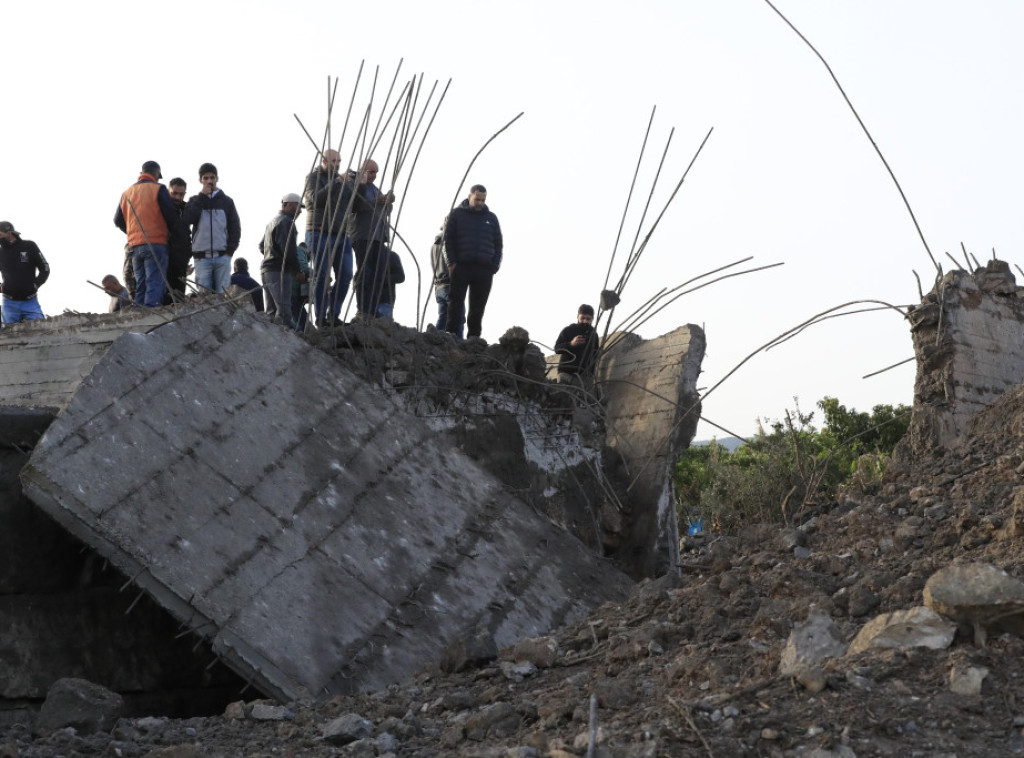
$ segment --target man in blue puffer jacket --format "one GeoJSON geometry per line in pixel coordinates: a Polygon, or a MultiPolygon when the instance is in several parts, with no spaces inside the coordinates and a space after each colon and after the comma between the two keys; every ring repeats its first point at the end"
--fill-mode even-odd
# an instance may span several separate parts
{"type": "Polygon", "coordinates": [[[469,295],[469,308],[465,320],[468,338],[481,337],[483,315],[491,290],[493,275],[500,269],[503,253],[503,238],[497,217],[486,205],[486,187],[477,183],[470,190],[469,197],[450,213],[444,233],[444,253],[451,276],[446,332],[458,333],[464,313],[467,290],[469,295]]]}

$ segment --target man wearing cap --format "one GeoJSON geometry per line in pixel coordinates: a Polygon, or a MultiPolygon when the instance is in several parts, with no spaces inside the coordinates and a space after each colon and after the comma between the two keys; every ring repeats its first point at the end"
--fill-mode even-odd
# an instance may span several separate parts
{"type": "Polygon", "coordinates": [[[466,311],[465,302],[468,291],[469,307],[466,315],[467,337],[480,338],[482,331],[482,318],[489,296],[494,274],[499,270],[503,256],[503,237],[497,217],[486,205],[487,190],[483,185],[478,184],[471,187],[468,198],[450,212],[444,234],[444,252],[451,276],[446,331],[456,333],[460,327],[460,319],[466,311]]]}
{"type": "Polygon", "coordinates": [[[267,226],[259,247],[262,254],[261,274],[266,294],[265,312],[276,322],[294,329],[296,325],[292,313],[291,301],[293,281],[303,281],[305,277],[301,272],[297,252],[297,233],[295,221],[302,209],[302,198],[298,194],[290,193],[282,197],[280,210],[267,226]]]}
{"type": "Polygon", "coordinates": [[[23,240],[10,221],[0,221],[0,291],[2,298],[0,309],[3,323],[17,323],[45,318],[36,297],[38,289],[47,279],[50,272],[48,264],[36,244],[28,240],[23,240]]]}
{"type": "Polygon", "coordinates": [[[305,207],[307,211],[305,241],[310,258],[313,290],[310,295],[314,303],[315,322],[317,327],[331,326],[336,324],[353,276],[353,254],[352,243],[346,233],[346,220],[353,192],[352,184],[340,175],[341,157],[337,150],[328,149],[323,152],[322,165],[307,176],[304,191],[305,207]],[[329,282],[333,273],[334,283],[329,282]]]}
{"type": "Polygon", "coordinates": [[[162,176],[159,164],[154,161],[147,161],[143,165],[138,181],[123,193],[114,218],[115,225],[127,234],[135,282],[135,304],[152,307],[161,306],[167,285],[168,251],[169,230],[173,228],[178,217],[167,188],[157,182],[162,176]]]}
{"type": "Polygon", "coordinates": [[[368,158],[364,163],[354,190],[353,209],[349,217],[349,234],[352,240],[357,268],[356,281],[358,311],[367,317],[376,317],[381,294],[384,286],[388,268],[388,254],[386,244],[389,228],[388,216],[395,199],[394,192],[381,192],[374,183],[379,172],[378,163],[368,158]]]}
{"type": "Polygon", "coordinates": [[[190,198],[182,216],[183,220],[192,227],[192,253],[195,260],[195,282],[207,291],[224,292],[230,284],[231,268],[231,257],[238,247],[240,240],[240,221],[233,200],[217,187],[218,175],[216,166],[211,163],[203,163],[198,170],[202,186],[201,193],[190,198]]]}
{"type": "Polygon", "coordinates": [[[592,376],[598,347],[598,336],[593,326],[594,308],[588,304],[583,304],[578,307],[577,322],[568,326],[561,331],[555,342],[555,352],[560,358],[558,369],[558,382],[563,383],[574,383],[578,384],[592,376]]]}

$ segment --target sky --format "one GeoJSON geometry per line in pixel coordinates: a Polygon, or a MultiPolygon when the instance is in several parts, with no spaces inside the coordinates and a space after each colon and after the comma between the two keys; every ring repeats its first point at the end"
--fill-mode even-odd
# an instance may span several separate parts
{"type": "MultiPolygon", "coordinates": [[[[691,322],[705,329],[708,347],[698,387],[712,388],[756,352],[703,401],[703,418],[741,436],[755,433],[759,419],[777,419],[798,405],[806,413],[826,394],[858,409],[913,401],[914,362],[867,379],[863,376],[914,357],[908,324],[890,308],[823,321],[765,353],[757,350],[808,319],[845,303],[872,300],[902,307],[920,301],[915,271],[927,292],[937,273],[892,180],[820,60],[763,0],[468,3],[191,2],[166,5],[109,1],[90,4],[42,1],[5,6],[0,216],[41,247],[53,271],[39,298],[45,313],[105,311],[108,299],[86,282],[121,270],[124,236],[111,222],[119,198],[146,160],[160,161],[165,180],[181,175],[197,193],[199,164],[216,163],[222,190],[234,199],[243,223],[239,255],[257,261],[256,246],[284,193],[300,191],[317,153],[295,116],[320,144],[326,129],[329,81],[338,81],[331,133],[343,156],[359,155],[356,125],[342,129],[349,99],[376,122],[391,80],[423,82],[415,117],[423,111],[430,87],[451,84],[411,169],[425,130],[421,126],[398,179],[387,153],[396,131],[388,129],[373,155],[384,170],[377,183],[399,195],[399,251],[410,279],[398,289],[395,317],[415,325],[427,297],[427,320],[437,316],[429,280],[429,246],[447,211],[475,182],[484,184],[504,232],[505,254],[484,318],[483,337],[494,343],[509,326],[523,326],[543,348],[607,285],[619,281],[635,237],[644,238],[665,208],[611,318],[612,328],[658,292],[749,257],[724,273],[784,264],[718,282],[677,299],[635,330],[649,339],[691,322]],[[655,113],[628,212],[627,199],[653,108],[655,113]],[[669,199],[709,130],[710,136],[670,204],[669,199]],[[523,116],[491,142],[461,179],[487,140],[521,112],[523,116]],[[671,133],[659,180],[653,182],[671,133]]],[[[1021,262],[1020,177],[1024,168],[1024,116],[1019,79],[1024,68],[1024,4],[1016,0],[777,0],[776,5],[825,57],[900,182],[938,265],[949,271],[964,246],[983,263],[995,254],[1013,266],[1021,262]]],[[[697,438],[726,435],[703,421],[697,438]]]]}

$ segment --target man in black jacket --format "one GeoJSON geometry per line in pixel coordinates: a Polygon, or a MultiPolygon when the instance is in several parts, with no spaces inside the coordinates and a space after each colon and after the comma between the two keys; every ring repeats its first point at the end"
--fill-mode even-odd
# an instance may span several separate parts
{"type": "Polygon", "coordinates": [[[341,157],[337,150],[328,149],[323,152],[322,165],[308,175],[305,182],[304,201],[307,212],[305,241],[309,256],[312,275],[312,290],[310,294],[314,304],[315,323],[317,327],[331,326],[336,324],[353,276],[353,250],[351,241],[346,233],[346,219],[350,208],[353,189],[350,177],[340,175],[341,157]],[[333,286],[330,281],[333,273],[333,286]]]}
{"type": "Polygon", "coordinates": [[[293,192],[282,197],[281,210],[267,226],[264,237],[259,244],[263,259],[261,266],[261,275],[266,293],[265,302],[265,313],[275,321],[293,329],[296,325],[292,315],[291,301],[293,281],[303,280],[297,255],[297,234],[295,220],[302,211],[302,198],[293,192]]]}
{"type": "Polygon", "coordinates": [[[28,240],[23,240],[10,221],[0,221],[0,291],[3,300],[0,309],[3,323],[17,323],[45,318],[36,297],[38,289],[47,279],[50,272],[49,266],[36,244],[28,240]]]}
{"type": "Polygon", "coordinates": [[[560,383],[572,383],[592,375],[598,346],[598,336],[593,326],[594,308],[586,303],[578,308],[577,322],[568,326],[560,332],[555,343],[555,351],[560,357],[558,368],[558,378],[560,383]]]}
{"type": "Polygon", "coordinates": [[[186,287],[185,281],[188,275],[188,267],[192,257],[191,235],[188,226],[182,219],[186,205],[187,183],[180,177],[174,177],[168,184],[168,190],[178,216],[178,222],[169,230],[168,247],[169,253],[167,275],[169,288],[164,298],[164,305],[170,304],[176,299],[181,302],[185,299],[186,287]]]}
{"type": "Polygon", "coordinates": [[[482,319],[492,285],[493,276],[500,268],[503,255],[503,238],[497,217],[486,205],[486,187],[478,184],[471,187],[469,197],[451,212],[444,232],[444,251],[451,277],[446,329],[449,333],[458,333],[461,317],[464,313],[467,290],[469,295],[469,309],[466,317],[467,337],[480,338],[482,331],[482,319]]]}

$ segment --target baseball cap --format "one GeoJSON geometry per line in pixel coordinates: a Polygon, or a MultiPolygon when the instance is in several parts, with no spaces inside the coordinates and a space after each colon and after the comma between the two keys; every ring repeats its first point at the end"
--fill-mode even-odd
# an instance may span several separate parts
{"type": "Polygon", "coordinates": [[[302,197],[295,193],[287,193],[282,197],[281,202],[282,204],[287,203],[297,203],[302,205],[302,197]]]}
{"type": "Polygon", "coordinates": [[[12,223],[8,221],[0,221],[0,233],[12,233],[20,237],[20,233],[16,231],[12,223]]]}

